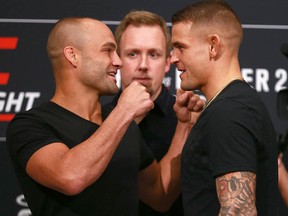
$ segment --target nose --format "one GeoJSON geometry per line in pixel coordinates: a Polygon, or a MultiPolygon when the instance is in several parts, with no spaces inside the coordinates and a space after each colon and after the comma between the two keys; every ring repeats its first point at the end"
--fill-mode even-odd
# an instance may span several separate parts
{"type": "Polygon", "coordinates": [[[148,61],[147,63],[148,59],[146,55],[142,55],[140,59],[139,65],[139,69],[142,70],[147,70],[148,66],[148,61]]]}
{"type": "Polygon", "coordinates": [[[115,51],[114,57],[112,62],[113,66],[115,66],[117,68],[121,68],[122,66],[122,61],[116,52],[115,51]]]}
{"type": "Polygon", "coordinates": [[[171,51],[171,56],[170,60],[171,64],[175,64],[179,62],[179,59],[175,52],[176,51],[171,51]]]}

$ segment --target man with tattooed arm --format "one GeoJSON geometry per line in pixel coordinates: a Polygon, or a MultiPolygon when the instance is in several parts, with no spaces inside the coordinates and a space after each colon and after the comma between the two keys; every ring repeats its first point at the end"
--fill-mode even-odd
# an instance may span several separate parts
{"type": "Polygon", "coordinates": [[[181,89],[186,90],[193,90],[198,89],[207,97],[207,102],[203,112],[193,128],[183,149],[181,164],[182,191],[184,210],[185,215],[193,216],[205,215],[209,216],[222,215],[249,215],[272,216],[277,215],[277,153],[276,136],[273,125],[265,106],[260,99],[255,90],[248,85],[242,78],[238,57],[238,53],[243,35],[243,31],[240,21],[231,7],[222,0],[211,0],[209,1],[202,1],[188,6],[174,14],[172,18],[172,35],[173,53],[171,59],[181,73],[181,89]]]}

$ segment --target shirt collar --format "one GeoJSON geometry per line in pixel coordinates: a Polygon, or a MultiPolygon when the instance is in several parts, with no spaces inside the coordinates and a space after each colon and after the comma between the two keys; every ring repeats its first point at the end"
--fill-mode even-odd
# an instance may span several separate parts
{"type": "Polygon", "coordinates": [[[160,94],[156,99],[154,102],[154,104],[155,106],[153,110],[155,109],[155,108],[161,112],[165,115],[168,113],[169,107],[170,93],[167,87],[163,84],[162,85],[162,89],[160,94]]]}

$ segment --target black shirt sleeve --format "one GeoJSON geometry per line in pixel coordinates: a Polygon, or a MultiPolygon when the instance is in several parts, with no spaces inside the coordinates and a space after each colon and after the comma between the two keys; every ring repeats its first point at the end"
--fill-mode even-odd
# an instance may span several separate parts
{"type": "Polygon", "coordinates": [[[256,142],[257,134],[253,133],[258,130],[253,130],[253,128],[257,127],[255,118],[252,112],[244,106],[246,105],[233,101],[225,102],[225,107],[223,101],[219,100],[215,105],[213,115],[209,120],[210,140],[211,138],[209,152],[211,160],[211,167],[214,177],[227,173],[238,171],[245,171],[256,172],[257,166],[257,158],[254,156],[257,155],[256,142]]]}

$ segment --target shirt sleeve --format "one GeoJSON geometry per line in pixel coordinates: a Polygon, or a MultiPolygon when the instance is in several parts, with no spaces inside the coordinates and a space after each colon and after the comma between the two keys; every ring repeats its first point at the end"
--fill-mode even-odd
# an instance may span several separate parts
{"type": "Polygon", "coordinates": [[[38,118],[28,113],[19,113],[15,117],[10,123],[7,129],[7,133],[6,133],[8,149],[10,154],[20,165],[25,171],[26,166],[29,159],[34,153],[42,147],[46,145],[51,143],[61,141],[53,135],[53,131],[38,118]]]}
{"type": "Polygon", "coordinates": [[[214,177],[224,174],[233,172],[242,171],[256,172],[257,168],[257,137],[258,125],[252,111],[243,104],[233,101],[225,102],[225,106],[220,100],[215,106],[214,112],[209,122],[209,129],[211,133],[209,139],[209,152],[211,160],[211,167],[214,177]]]}
{"type": "Polygon", "coordinates": [[[141,146],[141,155],[140,168],[138,169],[142,170],[150,165],[155,159],[154,155],[153,154],[149,148],[146,144],[144,140],[145,139],[142,139],[141,146]]]}

